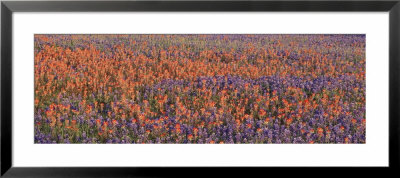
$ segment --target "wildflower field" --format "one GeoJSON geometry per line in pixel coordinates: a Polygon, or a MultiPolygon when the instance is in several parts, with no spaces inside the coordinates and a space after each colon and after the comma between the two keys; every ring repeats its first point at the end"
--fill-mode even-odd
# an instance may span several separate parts
{"type": "Polygon", "coordinates": [[[227,144],[246,143],[366,143],[366,128],[365,35],[237,35],[199,35],[34,35],[34,87],[35,91],[34,112],[34,143],[163,143],[202,144],[223,143],[227,144]]]}

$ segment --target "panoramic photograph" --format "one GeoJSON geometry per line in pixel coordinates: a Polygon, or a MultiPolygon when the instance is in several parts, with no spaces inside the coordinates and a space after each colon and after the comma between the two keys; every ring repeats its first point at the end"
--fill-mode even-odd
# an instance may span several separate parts
{"type": "Polygon", "coordinates": [[[70,34],[35,34],[34,42],[34,143],[39,144],[245,144],[366,144],[366,34],[70,34]]]}

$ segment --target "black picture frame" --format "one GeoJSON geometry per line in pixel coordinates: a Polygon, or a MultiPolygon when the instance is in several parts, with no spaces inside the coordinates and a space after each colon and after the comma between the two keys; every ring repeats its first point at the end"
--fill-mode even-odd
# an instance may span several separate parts
{"type": "MultiPolygon", "coordinates": [[[[385,172],[396,170],[399,168],[399,150],[400,86],[400,0],[388,1],[377,0],[355,1],[309,1],[303,0],[301,1],[2,1],[1,4],[1,176],[10,177],[121,177],[144,176],[164,176],[168,175],[185,176],[204,175],[212,174],[208,171],[217,171],[223,175],[234,174],[247,174],[262,173],[262,168],[255,168],[246,173],[237,168],[222,168],[218,169],[212,168],[183,168],[136,168],[123,167],[57,168],[20,168],[12,166],[12,68],[12,26],[13,12],[85,12],[158,11],[162,12],[173,11],[202,11],[206,12],[219,11],[288,11],[305,12],[316,11],[327,12],[331,11],[340,12],[389,12],[389,110],[389,168],[371,168],[355,171],[350,174],[363,174],[378,170],[385,172]]],[[[303,171],[288,171],[296,175],[303,171]]],[[[324,174],[335,174],[333,170],[324,174]]],[[[283,170],[278,170],[282,172],[288,172],[283,170]]]]}

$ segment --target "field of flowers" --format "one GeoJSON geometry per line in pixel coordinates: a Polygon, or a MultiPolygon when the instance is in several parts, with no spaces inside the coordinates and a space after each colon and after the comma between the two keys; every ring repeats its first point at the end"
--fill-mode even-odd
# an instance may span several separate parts
{"type": "Polygon", "coordinates": [[[34,143],[194,143],[202,144],[221,143],[362,143],[366,143],[365,80],[365,35],[34,35],[35,74],[34,131],[34,143]]]}

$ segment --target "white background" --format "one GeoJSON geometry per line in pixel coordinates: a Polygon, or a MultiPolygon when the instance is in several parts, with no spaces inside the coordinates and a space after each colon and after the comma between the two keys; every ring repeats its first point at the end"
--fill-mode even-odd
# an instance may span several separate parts
{"type": "Polygon", "coordinates": [[[70,166],[388,166],[388,13],[14,13],[13,20],[13,166],[19,167],[30,166],[61,166],[65,167],[70,166]],[[34,144],[33,110],[34,86],[34,50],[34,34],[46,34],[46,33],[69,34],[111,34],[130,34],[141,33],[164,34],[168,33],[179,34],[183,33],[242,34],[339,34],[366,34],[367,78],[367,97],[366,101],[367,115],[367,139],[366,144],[313,144],[258,144],[254,145],[244,144],[240,145],[234,144],[217,145],[201,144],[184,145],[176,144],[142,144],[138,145],[130,144],[92,145],[78,144],[34,144]]]}

